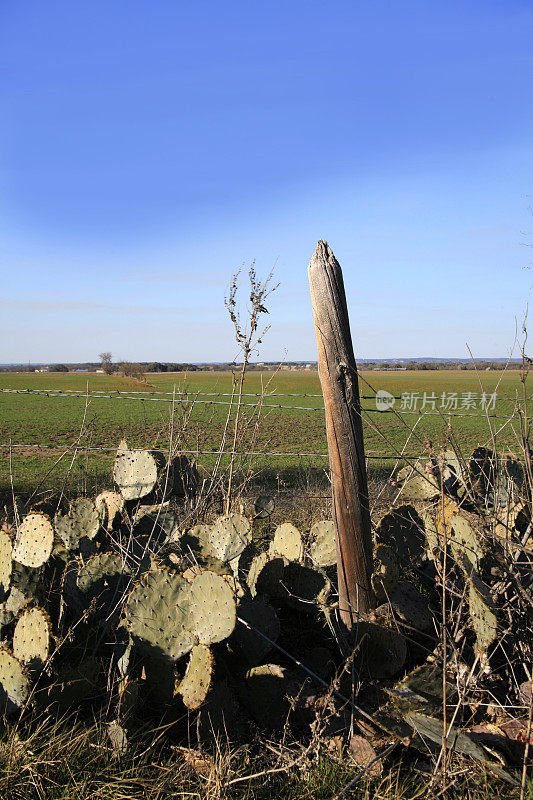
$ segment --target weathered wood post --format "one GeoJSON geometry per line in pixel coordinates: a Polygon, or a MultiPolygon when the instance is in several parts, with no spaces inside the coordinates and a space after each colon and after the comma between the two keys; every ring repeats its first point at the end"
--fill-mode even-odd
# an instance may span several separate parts
{"type": "Polygon", "coordinates": [[[309,265],[309,278],[318,352],[318,367],[325,406],[326,427],[332,486],[333,514],[337,536],[337,566],[339,590],[339,610],[342,623],[351,631],[357,620],[357,611],[366,614],[372,609],[374,600],[371,585],[372,563],[372,543],[361,412],[356,364],[353,351],[345,293],[341,268],[328,244],[320,240],[309,265]]]}

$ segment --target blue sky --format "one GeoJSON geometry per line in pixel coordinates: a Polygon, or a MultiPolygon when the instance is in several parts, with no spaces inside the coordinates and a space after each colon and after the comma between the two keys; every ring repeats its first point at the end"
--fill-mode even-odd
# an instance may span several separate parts
{"type": "Polygon", "coordinates": [[[92,0],[88,2],[5,0],[0,4],[0,225],[3,290],[0,300],[0,362],[93,360],[105,349],[121,360],[229,361],[237,354],[223,300],[232,272],[255,259],[260,275],[273,268],[280,287],[270,300],[270,329],[260,359],[316,359],[306,268],[319,237],[328,240],[343,268],[356,353],[362,358],[412,356],[467,357],[466,342],[477,356],[506,356],[531,293],[533,252],[533,199],[533,5],[524,1],[389,1],[182,2],[178,0],[92,0]]]}

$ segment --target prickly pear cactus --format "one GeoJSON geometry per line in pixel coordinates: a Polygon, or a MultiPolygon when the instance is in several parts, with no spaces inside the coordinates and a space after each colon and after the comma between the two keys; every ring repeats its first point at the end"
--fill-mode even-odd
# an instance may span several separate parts
{"type": "Polygon", "coordinates": [[[254,502],[254,518],[264,519],[269,517],[275,511],[275,503],[273,498],[267,495],[259,495],[254,502]]]}
{"type": "Polygon", "coordinates": [[[246,690],[245,701],[251,714],[259,724],[271,728],[281,727],[286,719],[289,707],[288,702],[285,697],[287,686],[288,670],[276,664],[267,664],[254,667],[246,673],[246,690]]]}
{"type": "Polygon", "coordinates": [[[296,562],[288,563],[284,571],[283,582],[286,592],[285,600],[287,604],[296,609],[305,613],[313,614],[325,608],[331,591],[331,584],[326,575],[316,570],[302,565],[296,562]]]}
{"type": "Polygon", "coordinates": [[[130,572],[121,555],[112,553],[103,553],[92,556],[79,570],[77,577],[77,587],[84,597],[86,607],[94,605],[95,618],[106,618],[120,609],[124,590],[126,586],[130,572]]]}
{"type": "Polygon", "coordinates": [[[371,678],[392,677],[402,669],[407,657],[407,644],[405,638],[397,630],[378,624],[364,622],[360,624],[360,637],[367,635],[362,644],[362,651],[363,661],[371,678]]]}
{"type": "Polygon", "coordinates": [[[87,498],[78,498],[71,503],[68,514],[58,514],[54,519],[54,526],[59,537],[68,550],[78,549],[80,545],[80,540],[84,537],[90,540],[94,539],[100,528],[100,518],[95,505],[93,501],[87,498]]]}
{"type": "Polygon", "coordinates": [[[2,690],[0,700],[7,714],[11,714],[20,710],[28,700],[30,692],[30,684],[28,676],[23,664],[6,648],[2,647],[0,650],[0,685],[2,690]]]}
{"type": "Polygon", "coordinates": [[[213,668],[213,657],[210,648],[205,645],[195,645],[191,651],[189,661],[184,678],[180,683],[178,688],[178,692],[181,696],[185,706],[191,710],[196,710],[202,705],[209,691],[211,684],[213,668]]]}
{"type": "Polygon", "coordinates": [[[484,555],[484,549],[480,533],[474,527],[474,523],[463,513],[453,515],[450,520],[450,525],[449,542],[453,555],[457,561],[461,561],[465,556],[475,569],[477,569],[484,555]]]}
{"type": "Polygon", "coordinates": [[[111,491],[104,491],[97,496],[95,502],[95,506],[99,516],[101,525],[106,528],[109,533],[112,530],[115,520],[120,518],[121,513],[124,509],[124,499],[121,494],[111,491]]]}
{"type": "Polygon", "coordinates": [[[434,629],[433,616],[428,605],[428,601],[408,581],[399,581],[391,591],[388,598],[391,606],[395,613],[406,625],[419,631],[428,632],[434,629]]]}
{"type": "Polygon", "coordinates": [[[281,557],[273,557],[264,551],[253,558],[246,581],[252,596],[259,594],[265,594],[273,598],[281,599],[286,595],[286,591],[282,585],[284,570],[287,563],[285,559],[281,557]]]}
{"type": "Polygon", "coordinates": [[[477,645],[476,649],[478,653],[485,653],[492,643],[496,640],[498,633],[498,622],[490,593],[487,587],[477,574],[473,573],[470,577],[469,594],[469,610],[472,623],[476,636],[477,645]]]}
{"type": "Polygon", "coordinates": [[[206,645],[222,641],[231,635],[235,627],[236,619],[236,610],[234,597],[231,588],[223,577],[206,571],[195,578],[190,586],[187,623],[188,628],[200,644],[206,645]]]}
{"type": "Polygon", "coordinates": [[[13,550],[13,559],[24,566],[34,568],[39,567],[48,561],[53,548],[54,536],[54,531],[51,521],[45,514],[37,513],[29,513],[18,527],[13,550]]]}
{"type": "Polygon", "coordinates": [[[390,546],[401,561],[408,563],[414,563],[421,559],[424,551],[425,540],[423,523],[412,505],[404,505],[393,509],[382,518],[376,530],[376,542],[390,546]]]}
{"type": "Polygon", "coordinates": [[[16,624],[13,635],[13,654],[21,663],[31,668],[38,668],[43,665],[48,657],[49,651],[51,628],[49,617],[43,609],[38,607],[34,607],[23,611],[16,624]]]}
{"type": "Polygon", "coordinates": [[[313,525],[310,531],[310,555],[313,562],[321,568],[335,566],[337,562],[337,550],[335,526],[333,521],[319,521],[313,525]]]}
{"type": "Polygon", "coordinates": [[[270,545],[269,552],[271,556],[280,556],[285,558],[289,561],[300,562],[303,557],[303,543],[301,535],[297,528],[290,523],[287,522],[282,524],[276,529],[273,540],[270,545]]]}
{"type": "Polygon", "coordinates": [[[380,602],[386,601],[390,593],[398,581],[400,571],[398,561],[392,549],[385,544],[379,544],[374,549],[374,567],[371,582],[377,600],[380,602]]]}
{"type": "Polygon", "coordinates": [[[180,576],[166,569],[154,568],[145,574],[138,582],[130,593],[125,608],[125,625],[139,647],[150,655],[175,661],[190,651],[197,641],[193,632],[185,626],[189,617],[190,595],[190,585],[180,576]]]}
{"type": "Polygon", "coordinates": [[[396,481],[401,485],[402,491],[402,497],[409,500],[428,500],[435,499],[440,494],[440,488],[439,483],[434,473],[436,466],[429,461],[426,465],[419,464],[416,469],[410,466],[406,466],[399,471],[396,476],[396,481]]]}
{"type": "Polygon", "coordinates": [[[258,664],[272,648],[271,642],[275,642],[278,638],[280,633],[280,621],[273,607],[262,597],[250,598],[244,597],[238,605],[238,623],[233,634],[231,641],[245,657],[250,664],[258,664]]]}
{"type": "Polygon", "coordinates": [[[12,570],[12,544],[11,539],[7,532],[0,530],[0,602],[3,602],[9,590],[10,586],[12,570]]]}
{"type": "Polygon", "coordinates": [[[212,557],[228,563],[239,557],[251,541],[251,531],[250,522],[242,515],[233,513],[227,516],[220,516],[212,526],[199,526],[200,544],[203,555],[212,557]]]}
{"type": "Polygon", "coordinates": [[[124,439],[119,446],[113,468],[113,478],[118,487],[125,501],[138,500],[150,494],[157,484],[159,473],[157,460],[152,453],[146,450],[129,450],[126,442],[124,439]]]}

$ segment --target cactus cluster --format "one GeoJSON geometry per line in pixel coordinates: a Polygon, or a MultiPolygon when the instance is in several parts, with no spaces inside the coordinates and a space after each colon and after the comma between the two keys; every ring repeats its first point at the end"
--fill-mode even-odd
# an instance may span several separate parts
{"type": "MultiPolygon", "coordinates": [[[[0,651],[0,699],[6,714],[41,702],[63,714],[71,708],[99,703],[115,715],[111,729],[121,750],[128,742],[120,733],[129,722],[151,713],[168,714],[171,720],[193,717],[197,730],[212,729],[223,708],[222,728],[237,706],[262,726],[282,724],[306,680],[302,664],[325,678],[340,661],[334,649],[339,643],[353,656],[360,681],[383,678],[403,714],[426,712],[438,680],[434,674],[439,657],[439,624],[453,624],[453,642],[461,642],[461,657],[470,665],[480,662],[488,675],[500,648],[510,665],[519,662],[509,630],[515,624],[501,595],[510,588],[502,579],[498,555],[517,544],[531,520],[530,508],[521,493],[518,470],[506,464],[506,496],[490,455],[478,452],[465,468],[449,452],[431,462],[429,489],[421,489],[412,474],[399,479],[415,487],[413,504],[390,508],[375,527],[371,583],[377,606],[370,615],[361,614],[349,641],[337,620],[338,599],[335,591],[336,537],[333,521],[317,521],[309,531],[300,531],[290,522],[269,526],[273,507],[262,501],[250,519],[239,513],[203,518],[187,530],[182,530],[175,498],[170,502],[167,488],[176,484],[177,459],[165,467],[159,453],[129,449],[121,443],[112,473],[119,492],[103,492],[94,500],[83,498],[30,510],[17,526],[0,530],[0,620],[3,642],[0,651]],[[413,667],[416,672],[392,689],[388,680],[413,667]],[[443,582],[451,588],[444,621],[441,606],[443,582]],[[417,666],[431,652],[431,670],[417,666]],[[287,661],[287,651],[301,661],[296,668],[287,661]],[[496,499],[503,495],[510,501],[506,508],[496,499]]],[[[517,629],[518,645],[527,654],[532,646],[517,629]]],[[[521,580],[521,562],[516,562],[513,581],[521,580]]]]}

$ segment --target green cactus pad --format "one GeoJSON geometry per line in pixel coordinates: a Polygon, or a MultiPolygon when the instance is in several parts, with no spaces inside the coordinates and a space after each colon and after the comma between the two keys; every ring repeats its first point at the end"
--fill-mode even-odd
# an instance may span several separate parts
{"type": "MultiPolygon", "coordinates": [[[[125,624],[137,645],[151,655],[169,659],[175,661],[188,652],[196,642],[194,633],[185,626],[189,619],[191,586],[180,576],[166,569],[154,568],[142,576],[129,595],[125,608],[125,624]]],[[[226,591],[231,595],[230,589],[224,584],[226,591]]]]}
{"type": "Polygon", "coordinates": [[[463,513],[453,515],[450,520],[450,528],[448,540],[453,554],[457,561],[461,561],[464,555],[476,570],[477,569],[484,555],[484,549],[481,542],[481,536],[474,528],[474,523],[463,513]]]}
{"type": "Polygon", "coordinates": [[[423,513],[422,519],[424,524],[424,529],[428,551],[432,558],[435,558],[441,549],[439,532],[438,531],[434,514],[431,511],[427,510],[423,513]]]}
{"type": "Polygon", "coordinates": [[[15,586],[12,586],[10,591],[9,596],[3,605],[6,613],[12,617],[16,615],[33,599],[15,586]]]}
{"type": "Polygon", "coordinates": [[[99,516],[101,525],[106,528],[109,532],[112,530],[115,520],[119,519],[124,508],[124,499],[121,494],[111,491],[104,491],[97,496],[95,500],[95,506],[99,516]]]}
{"type": "Polygon", "coordinates": [[[475,572],[470,575],[469,596],[469,609],[471,621],[476,635],[477,645],[477,652],[484,653],[492,643],[496,640],[498,633],[498,621],[496,616],[493,602],[488,588],[475,572]]]}
{"type": "Polygon", "coordinates": [[[428,632],[434,629],[433,618],[426,599],[409,583],[405,581],[399,581],[390,592],[388,599],[391,606],[397,616],[407,625],[420,631],[428,632]]]}
{"type": "Polygon", "coordinates": [[[412,505],[402,505],[386,514],[381,520],[376,531],[376,542],[390,546],[402,562],[414,563],[421,559],[424,551],[424,524],[412,505]]]}
{"type": "Polygon", "coordinates": [[[269,517],[275,511],[275,503],[273,498],[267,495],[259,495],[254,502],[254,514],[255,518],[264,519],[269,517]]]}
{"type": "Polygon", "coordinates": [[[267,553],[263,552],[254,557],[251,564],[247,579],[247,584],[253,597],[258,594],[265,594],[273,598],[282,598],[287,594],[282,584],[284,569],[287,563],[282,557],[272,557],[267,553]]]}
{"type": "Polygon", "coordinates": [[[298,562],[302,560],[303,554],[303,542],[300,532],[290,522],[285,522],[276,529],[273,540],[270,545],[269,552],[271,556],[280,556],[285,558],[289,561],[298,562]]]}
{"type": "Polygon", "coordinates": [[[9,590],[10,586],[12,570],[12,551],[13,551],[11,539],[7,532],[0,530],[0,602],[3,602],[9,590]]]}
{"type": "Polygon", "coordinates": [[[369,675],[373,678],[392,677],[401,671],[407,657],[407,644],[405,638],[396,630],[379,625],[365,622],[360,624],[360,635],[368,634],[362,646],[362,652],[364,656],[369,675]]]}
{"type": "Polygon", "coordinates": [[[318,521],[313,525],[310,531],[310,554],[312,561],[320,567],[328,567],[335,566],[337,562],[337,549],[335,525],[333,521],[318,521]]]}
{"type": "Polygon", "coordinates": [[[213,669],[213,659],[211,651],[209,647],[205,645],[195,645],[191,651],[189,661],[184,678],[180,683],[178,688],[178,692],[181,696],[185,706],[191,710],[197,710],[203,703],[210,689],[213,669]]]}
{"type": "Polygon", "coordinates": [[[125,501],[138,500],[150,494],[158,482],[158,462],[152,453],[146,450],[129,450],[124,439],[119,446],[113,468],[113,478],[118,487],[125,501]]]}
{"type": "Polygon", "coordinates": [[[374,567],[371,581],[374,592],[378,601],[386,601],[391,591],[397,583],[400,571],[398,561],[392,549],[386,545],[382,544],[378,544],[374,549],[374,567]]]}
{"type": "Polygon", "coordinates": [[[251,541],[251,530],[249,522],[244,516],[236,513],[219,517],[212,526],[201,526],[201,534],[200,543],[203,555],[210,556],[223,561],[229,562],[237,558],[251,541]]]}
{"type": "Polygon", "coordinates": [[[201,482],[199,473],[195,463],[190,460],[187,456],[181,454],[174,457],[171,462],[169,473],[169,488],[173,494],[180,498],[193,496],[197,492],[201,482]]]}
{"type": "Polygon", "coordinates": [[[100,518],[94,502],[87,498],[79,498],[71,502],[68,514],[58,514],[54,519],[54,527],[59,537],[67,549],[71,550],[79,548],[82,537],[92,540],[98,532],[100,527],[100,518]]]}
{"type": "Polygon", "coordinates": [[[86,605],[94,603],[96,618],[105,618],[120,608],[124,590],[127,584],[130,571],[120,555],[111,553],[103,553],[92,556],[80,569],[77,576],[77,584],[78,588],[85,598],[86,605]]]}
{"type": "Polygon", "coordinates": [[[264,598],[256,597],[255,599],[243,598],[239,604],[237,612],[240,620],[244,620],[250,628],[246,627],[242,622],[238,622],[231,640],[246,658],[250,664],[258,664],[273,647],[261,634],[266,636],[275,643],[280,633],[280,624],[279,619],[273,607],[266,602],[264,598]]]}
{"type": "Polygon", "coordinates": [[[409,500],[429,500],[434,499],[439,496],[441,490],[437,479],[431,471],[433,467],[429,461],[427,465],[419,464],[416,469],[410,466],[405,467],[399,471],[396,477],[397,482],[401,484],[402,488],[402,497],[409,500]]]}
{"type": "Polygon", "coordinates": [[[16,712],[22,708],[29,698],[30,690],[30,685],[27,673],[22,663],[7,648],[0,648],[0,702],[3,709],[8,715],[16,712]]]}
{"type": "Polygon", "coordinates": [[[13,654],[20,662],[31,668],[37,668],[43,665],[48,657],[49,651],[51,628],[49,617],[44,610],[38,607],[34,607],[24,611],[18,620],[13,635],[13,654]]]}
{"type": "Polygon", "coordinates": [[[51,521],[46,515],[39,513],[29,513],[18,527],[13,550],[13,559],[24,566],[34,568],[39,567],[47,561],[52,551],[54,538],[54,531],[51,521]]]}
{"type": "Polygon", "coordinates": [[[288,563],[284,571],[283,580],[283,585],[286,591],[285,600],[292,607],[302,612],[312,614],[326,605],[331,589],[331,583],[324,574],[316,570],[302,565],[296,562],[288,563]]]}
{"type": "Polygon", "coordinates": [[[85,597],[78,587],[77,582],[78,575],[81,565],[81,560],[71,559],[65,566],[61,583],[61,592],[63,601],[68,608],[76,613],[80,613],[86,610],[87,605],[85,597]]]}
{"type": "Polygon", "coordinates": [[[219,642],[230,636],[235,627],[236,619],[236,609],[233,591],[223,577],[211,572],[206,571],[196,577],[190,586],[187,626],[200,644],[206,645],[219,642]]]}
{"type": "Polygon", "coordinates": [[[281,727],[286,719],[289,709],[289,705],[286,698],[288,670],[276,664],[259,665],[249,670],[246,676],[246,685],[247,691],[245,700],[250,712],[259,724],[269,728],[276,728],[281,727]]]}

